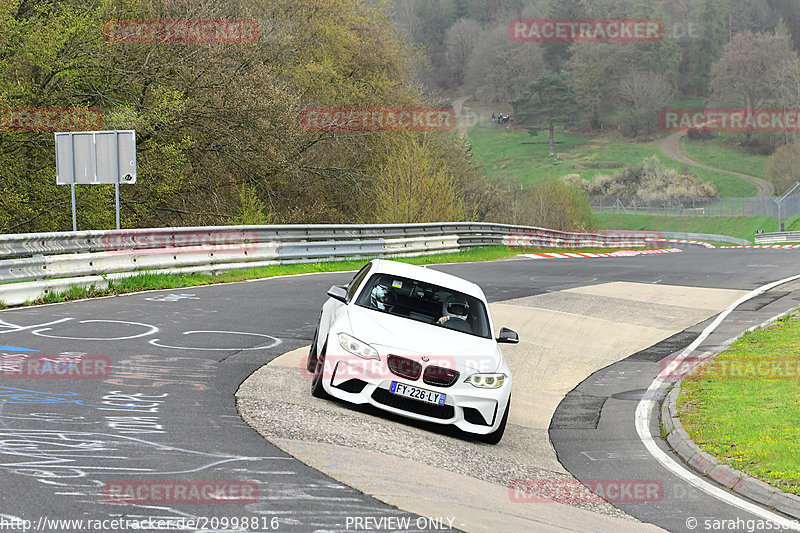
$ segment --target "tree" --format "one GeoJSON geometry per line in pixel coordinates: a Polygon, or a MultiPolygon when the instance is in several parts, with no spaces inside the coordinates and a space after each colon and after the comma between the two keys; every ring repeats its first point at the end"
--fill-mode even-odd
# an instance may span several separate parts
{"type": "Polygon", "coordinates": [[[521,93],[531,81],[544,71],[545,65],[541,47],[536,43],[525,43],[515,42],[508,38],[508,24],[501,24],[483,34],[474,47],[466,68],[465,79],[467,89],[477,98],[492,103],[505,103],[521,93]]]}
{"type": "Polygon", "coordinates": [[[776,193],[781,194],[793,185],[796,181],[800,181],[800,143],[795,143],[782,146],[776,150],[776,152],[770,156],[767,162],[766,169],[767,174],[771,182],[775,185],[776,193]]]}
{"type": "Polygon", "coordinates": [[[685,58],[689,62],[688,85],[691,94],[703,95],[707,93],[710,80],[711,65],[721,56],[723,48],[728,39],[727,17],[724,9],[723,0],[701,0],[698,6],[693,10],[691,19],[702,28],[698,36],[688,36],[692,40],[685,58]]]}
{"type": "MultiPolygon", "coordinates": [[[[366,0],[232,0],[225,2],[170,0],[12,0],[0,0],[0,108],[53,107],[97,107],[102,111],[105,128],[137,129],[138,184],[121,189],[122,222],[125,227],[230,224],[264,211],[277,222],[345,222],[360,215],[359,206],[372,202],[371,170],[393,160],[398,146],[382,142],[382,133],[311,132],[300,127],[300,112],[307,106],[368,107],[424,105],[420,90],[413,82],[413,70],[418,57],[392,25],[381,4],[366,0]],[[103,24],[110,19],[258,19],[259,41],[226,45],[129,44],[104,41],[103,24]]],[[[51,231],[71,228],[69,188],[56,187],[53,177],[54,155],[52,132],[19,132],[0,130],[0,232],[51,231]]],[[[78,191],[80,229],[114,227],[113,190],[107,186],[88,186],[78,191]]],[[[464,159],[451,167],[465,173],[466,157],[454,135],[440,134],[441,151],[464,159]]]]}
{"type": "Polygon", "coordinates": [[[586,194],[578,187],[567,184],[561,180],[553,178],[549,178],[518,196],[516,209],[517,217],[512,223],[563,230],[584,230],[591,229],[593,225],[590,202],[586,194]]]}
{"type": "Polygon", "coordinates": [[[658,128],[660,111],[671,102],[674,96],[673,90],[660,74],[650,71],[641,71],[633,68],[622,80],[620,84],[620,99],[625,109],[624,114],[624,123],[634,137],[644,130],[649,135],[654,134],[658,128]]]}
{"type": "Polygon", "coordinates": [[[482,29],[479,23],[470,19],[460,19],[447,30],[445,37],[445,48],[447,56],[449,69],[453,70],[455,86],[463,86],[466,66],[468,60],[476,43],[481,37],[482,29]]]}
{"type": "Polygon", "coordinates": [[[604,110],[618,103],[619,85],[626,73],[637,66],[636,50],[627,43],[576,43],[571,46],[572,55],[565,65],[565,70],[575,91],[577,101],[588,114],[591,125],[596,128],[600,128],[602,124],[602,115],[604,110]]]}
{"type": "MultiPolygon", "coordinates": [[[[800,58],[795,57],[776,65],[777,84],[775,96],[777,107],[787,109],[796,109],[800,108],[800,58]]],[[[792,132],[787,130],[784,134],[784,140],[785,144],[791,144],[797,137],[797,132],[792,132]]]]}
{"type": "MultiPolygon", "coordinates": [[[[586,18],[587,14],[582,0],[551,0],[549,6],[547,14],[550,19],[575,19],[586,18]]],[[[569,57],[569,42],[549,42],[544,44],[545,58],[552,71],[559,71],[564,63],[569,57]]]]}
{"type": "Polygon", "coordinates": [[[399,133],[390,137],[385,137],[384,141],[396,147],[392,151],[392,156],[380,165],[373,178],[374,190],[374,204],[367,207],[363,217],[366,221],[378,223],[410,223],[465,220],[470,214],[465,208],[456,188],[457,181],[449,168],[437,157],[429,135],[419,135],[408,133],[399,133]]]}
{"type": "MultiPolygon", "coordinates": [[[[774,66],[797,57],[785,38],[771,34],[746,32],[734,35],[732,41],[725,46],[722,57],[712,66],[711,95],[711,104],[716,107],[741,107],[749,112],[769,105],[777,96],[778,74],[774,66]]],[[[745,145],[750,146],[754,144],[753,130],[747,130],[745,137],[745,145]]]]}
{"type": "Polygon", "coordinates": [[[565,75],[547,72],[543,74],[535,81],[529,85],[528,89],[511,102],[514,109],[514,115],[524,123],[546,127],[550,134],[550,155],[554,155],[554,130],[557,125],[566,126],[574,124],[578,117],[580,110],[573,91],[565,75]]]}

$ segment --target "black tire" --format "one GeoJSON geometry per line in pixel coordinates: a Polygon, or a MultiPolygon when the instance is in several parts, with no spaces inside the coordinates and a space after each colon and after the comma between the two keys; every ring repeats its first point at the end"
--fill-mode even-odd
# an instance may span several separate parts
{"type": "Polygon", "coordinates": [[[325,356],[327,346],[327,342],[323,347],[322,352],[317,356],[317,360],[314,371],[314,374],[312,378],[311,391],[312,396],[322,399],[327,399],[331,397],[324,389],[322,382],[324,378],[325,356]]]}
{"type": "Polygon", "coordinates": [[[312,343],[309,350],[309,354],[307,358],[306,368],[309,373],[314,372],[316,367],[317,361],[317,348],[318,334],[318,330],[316,330],[313,339],[312,343]]]}
{"type": "Polygon", "coordinates": [[[505,429],[507,424],[508,416],[510,409],[511,401],[510,397],[500,425],[494,432],[484,435],[479,435],[477,439],[488,444],[498,444],[501,440],[504,434],[505,429]]]}

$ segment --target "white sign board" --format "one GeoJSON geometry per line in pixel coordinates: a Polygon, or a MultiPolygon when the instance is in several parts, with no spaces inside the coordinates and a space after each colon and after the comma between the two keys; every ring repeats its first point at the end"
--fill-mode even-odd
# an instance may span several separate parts
{"type": "Polygon", "coordinates": [[[134,130],[115,131],[63,132],[55,133],[57,185],[90,184],[112,184],[123,183],[132,184],[136,182],[136,142],[134,130]]]}

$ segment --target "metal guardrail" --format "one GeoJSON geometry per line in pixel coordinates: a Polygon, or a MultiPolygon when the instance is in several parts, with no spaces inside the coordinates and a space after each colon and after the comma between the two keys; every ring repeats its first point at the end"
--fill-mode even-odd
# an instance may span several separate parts
{"type": "Polygon", "coordinates": [[[770,244],[791,242],[796,243],[800,242],[800,231],[792,231],[790,232],[784,232],[764,233],[756,234],[754,240],[755,244],[770,244]]]}
{"type": "Polygon", "coordinates": [[[173,273],[205,272],[209,273],[279,264],[415,255],[452,252],[476,246],[498,245],[548,247],[645,247],[660,239],[708,239],[744,245],[750,242],[725,236],[637,231],[600,231],[592,233],[560,231],[534,227],[486,223],[455,223],[392,225],[307,225],[168,228],[0,235],[0,301],[11,306],[41,297],[51,291],[63,291],[72,286],[106,287],[108,280],[133,275],[141,271],[173,273]]]}
{"type": "Polygon", "coordinates": [[[218,266],[228,264],[305,262],[392,255],[407,255],[455,251],[467,247],[502,244],[532,246],[645,246],[645,238],[664,236],[654,232],[609,232],[587,233],[558,231],[541,228],[487,223],[442,223],[437,224],[381,225],[328,225],[244,226],[148,229],[0,235],[0,281],[25,281],[187,267],[218,266]]]}

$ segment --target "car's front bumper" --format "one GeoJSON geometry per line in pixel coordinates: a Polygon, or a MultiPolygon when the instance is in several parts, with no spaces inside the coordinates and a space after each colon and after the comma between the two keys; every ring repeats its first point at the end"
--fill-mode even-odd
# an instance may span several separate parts
{"type": "Polygon", "coordinates": [[[453,425],[466,432],[477,434],[488,434],[498,429],[507,406],[513,380],[509,375],[503,385],[496,389],[481,389],[463,381],[468,377],[463,375],[450,387],[441,387],[424,383],[422,379],[410,380],[391,373],[386,364],[373,360],[366,360],[350,355],[327,354],[325,364],[326,369],[323,379],[323,387],[331,396],[355,404],[370,404],[379,409],[417,420],[440,424],[453,425]],[[406,397],[390,392],[392,381],[431,391],[445,395],[445,403],[441,406],[406,397]]]}

